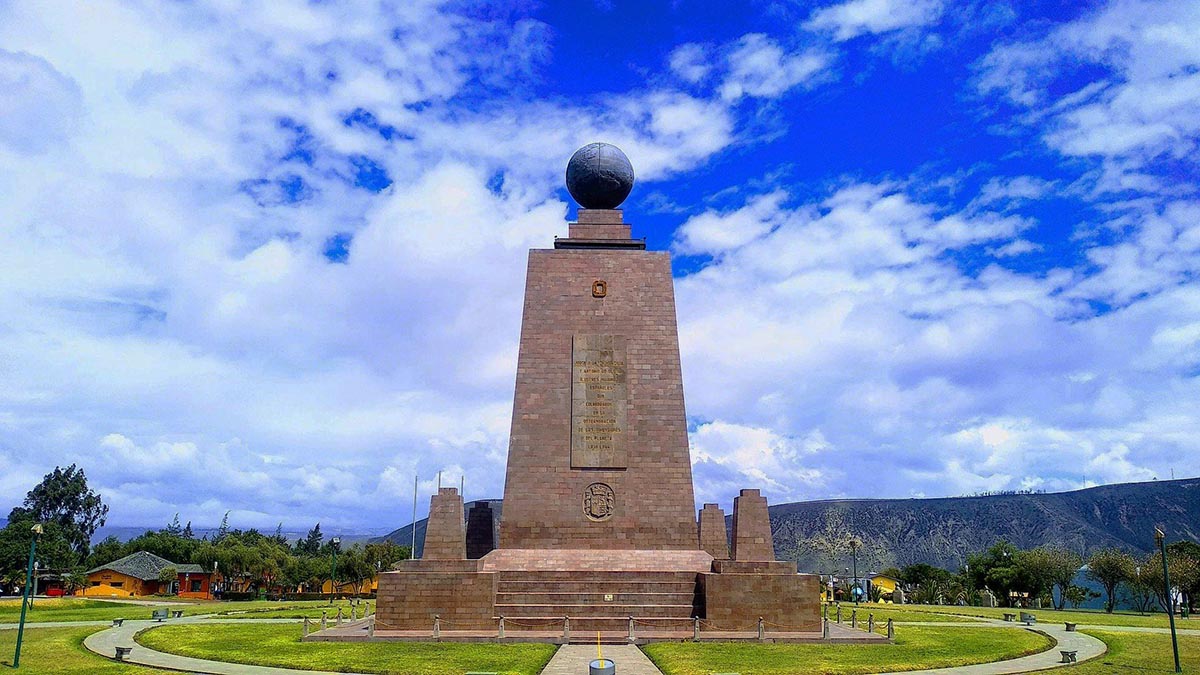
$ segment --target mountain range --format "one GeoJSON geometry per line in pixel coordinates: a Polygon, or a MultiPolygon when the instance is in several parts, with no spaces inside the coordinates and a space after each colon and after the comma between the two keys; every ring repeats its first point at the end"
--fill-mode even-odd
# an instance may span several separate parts
{"type": "MultiPolygon", "coordinates": [[[[924,563],[957,570],[971,553],[983,550],[1002,538],[1023,549],[1048,544],[1064,546],[1086,556],[1097,548],[1113,546],[1140,553],[1148,552],[1154,544],[1154,527],[1162,527],[1169,541],[1184,539],[1200,542],[1200,478],[1106,485],[1061,493],[1015,493],[960,497],[912,499],[848,499],[796,502],[771,506],[769,510],[777,558],[796,561],[801,571],[834,573],[857,563],[860,574],[893,566],[924,563]],[[855,538],[862,542],[852,557],[848,542],[855,538]]],[[[412,542],[411,524],[378,538],[406,545],[412,542]]],[[[425,520],[416,522],[418,556],[423,543],[425,520]]],[[[487,500],[499,517],[501,500],[487,500]]]]}

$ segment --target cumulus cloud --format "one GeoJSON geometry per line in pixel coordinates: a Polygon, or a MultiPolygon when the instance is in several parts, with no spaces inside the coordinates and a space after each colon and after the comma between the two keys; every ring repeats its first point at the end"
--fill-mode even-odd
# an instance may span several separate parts
{"type": "Polygon", "coordinates": [[[823,73],[830,61],[829,55],[815,49],[801,52],[789,53],[769,37],[762,34],[749,34],[742,37],[733,47],[728,57],[728,71],[720,87],[721,96],[728,100],[735,100],[744,96],[772,98],[780,95],[796,86],[814,79],[823,73]]]}
{"type": "Polygon", "coordinates": [[[978,88],[982,93],[1002,93],[1008,100],[1029,110],[1025,122],[1037,124],[1046,145],[1068,156],[1099,158],[1116,164],[1125,171],[1138,169],[1163,158],[1180,159],[1194,154],[1200,131],[1200,55],[1191,36],[1200,30],[1200,15],[1190,3],[1165,3],[1119,0],[1055,29],[1042,38],[999,44],[980,62],[978,88]]]}
{"type": "Polygon", "coordinates": [[[842,41],[866,34],[879,34],[906,28],[924,26],[938,22],[944,9],[941,0],[851,0],[846,2],[815,10],[804,26],[808,30],[832,32],[836,40],[842,41]]]}

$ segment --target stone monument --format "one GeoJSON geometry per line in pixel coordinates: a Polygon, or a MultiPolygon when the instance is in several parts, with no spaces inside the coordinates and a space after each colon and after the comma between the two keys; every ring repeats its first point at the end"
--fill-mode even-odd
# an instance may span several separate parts
{"type": "Polygon", "coordinates": [[[649,628],[690,631],[697,616],[705,630],[755,630],[759,617],[779,631],[821,633],[817,577],[796,574],[794,564],[775,561],[766,501],[757,490],[742,490],[734,501],[732,549],[721,509],[710,503],[695,511],[670,258],[667,252],[646,250],[645,239],[634,239],[619,207],[633,186],[633,169],[617,147],[597,142],[577,151],[567,166],[567,187],[581,207],[565,238],[557,238],[552,249],[532,249],[529,255],[499,545],[478,560],[467,559],[462,498],[454,488],[443,488],[432,498],[424,559],[405,562],[380,578],[376,631],[429,629],[437,616],[441,630],[495,631],[502,615],[509,633],[528,627],[569,626],[587,632],[627,629],[631,617],[649,628]]]}

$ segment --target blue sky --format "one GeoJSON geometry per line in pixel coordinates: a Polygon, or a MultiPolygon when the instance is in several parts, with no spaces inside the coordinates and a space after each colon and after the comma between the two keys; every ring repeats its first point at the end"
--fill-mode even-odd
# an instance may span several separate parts
{"type": "Polygon", "coordinates": [[[14,502],[55,464],[80,463],[111,504],[113,524],[152,524],[180,517],[212,525],[228,510],[235,525],[386,527],[409,521],[413,473],[427,496],[438,470],[476,499],[501,495],[526,250],[549,245],[575,213],[561,181],[570,153],[595,139],[622,146],[639,176],[624,214],[653,248],[672,251],[697,499],[729,504],[739,487],[761,487],[773,502],[832,497],[939,496],[1008,489],[1064,489],[1198,473],[1200,351],[1200,201],[1196,155],[1200,116],[1200,5],[1180,2],[1054,2],[850,0],[845,2],[653,3],[55,3],[0,3],[0,444],[0,493],[14,502]]]}

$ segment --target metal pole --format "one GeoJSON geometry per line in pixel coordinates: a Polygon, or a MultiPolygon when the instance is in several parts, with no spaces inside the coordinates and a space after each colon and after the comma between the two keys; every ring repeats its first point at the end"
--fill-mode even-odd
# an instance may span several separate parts
{"type": "Polygon", "coordinates": [[[416,559],[416,546],[415,548],[416,538],[417,506],[418,506],[418,475],[414,475],[414,503],[413,510],[412,533],[412,542],[410,552],[410,559],[416,559]]]}
{"type": "Polygon", "coordinates": [[[1174,599],[1171,592],[1164,532],[1156,527],[1156,538],[1160,548],[1164,577],[1164,584],[1165,596],[1171,632],[1175,670],[1176,674],[1182,672],[1180,662],[1174,616],[1174,599]]]}
{"type": "Polygon", "coordinates": [[[31,532],[33,533],[27,570],[26,582],[22,600],[22,605],[20,617],[13,664],[14,669],[19,667],[20,654],[23,638],[23,631],[26,619],[27,603],[30,593],[30,586],[32,582],[33,566],[36,549],[36,544],[38,537],[42,534],[43,530],[42,525],[38,524],[31,527],[31,532]]]}
{"type": "Polygon", "coordinates": [[[859,604],[859,593],[856,592],[859,588],[857,572],[857,563],[856,558],[857,542],[851,542],[852,554],[852,560],[854,581],[851,592],[854,597],[855,606],[859,604]]]}

